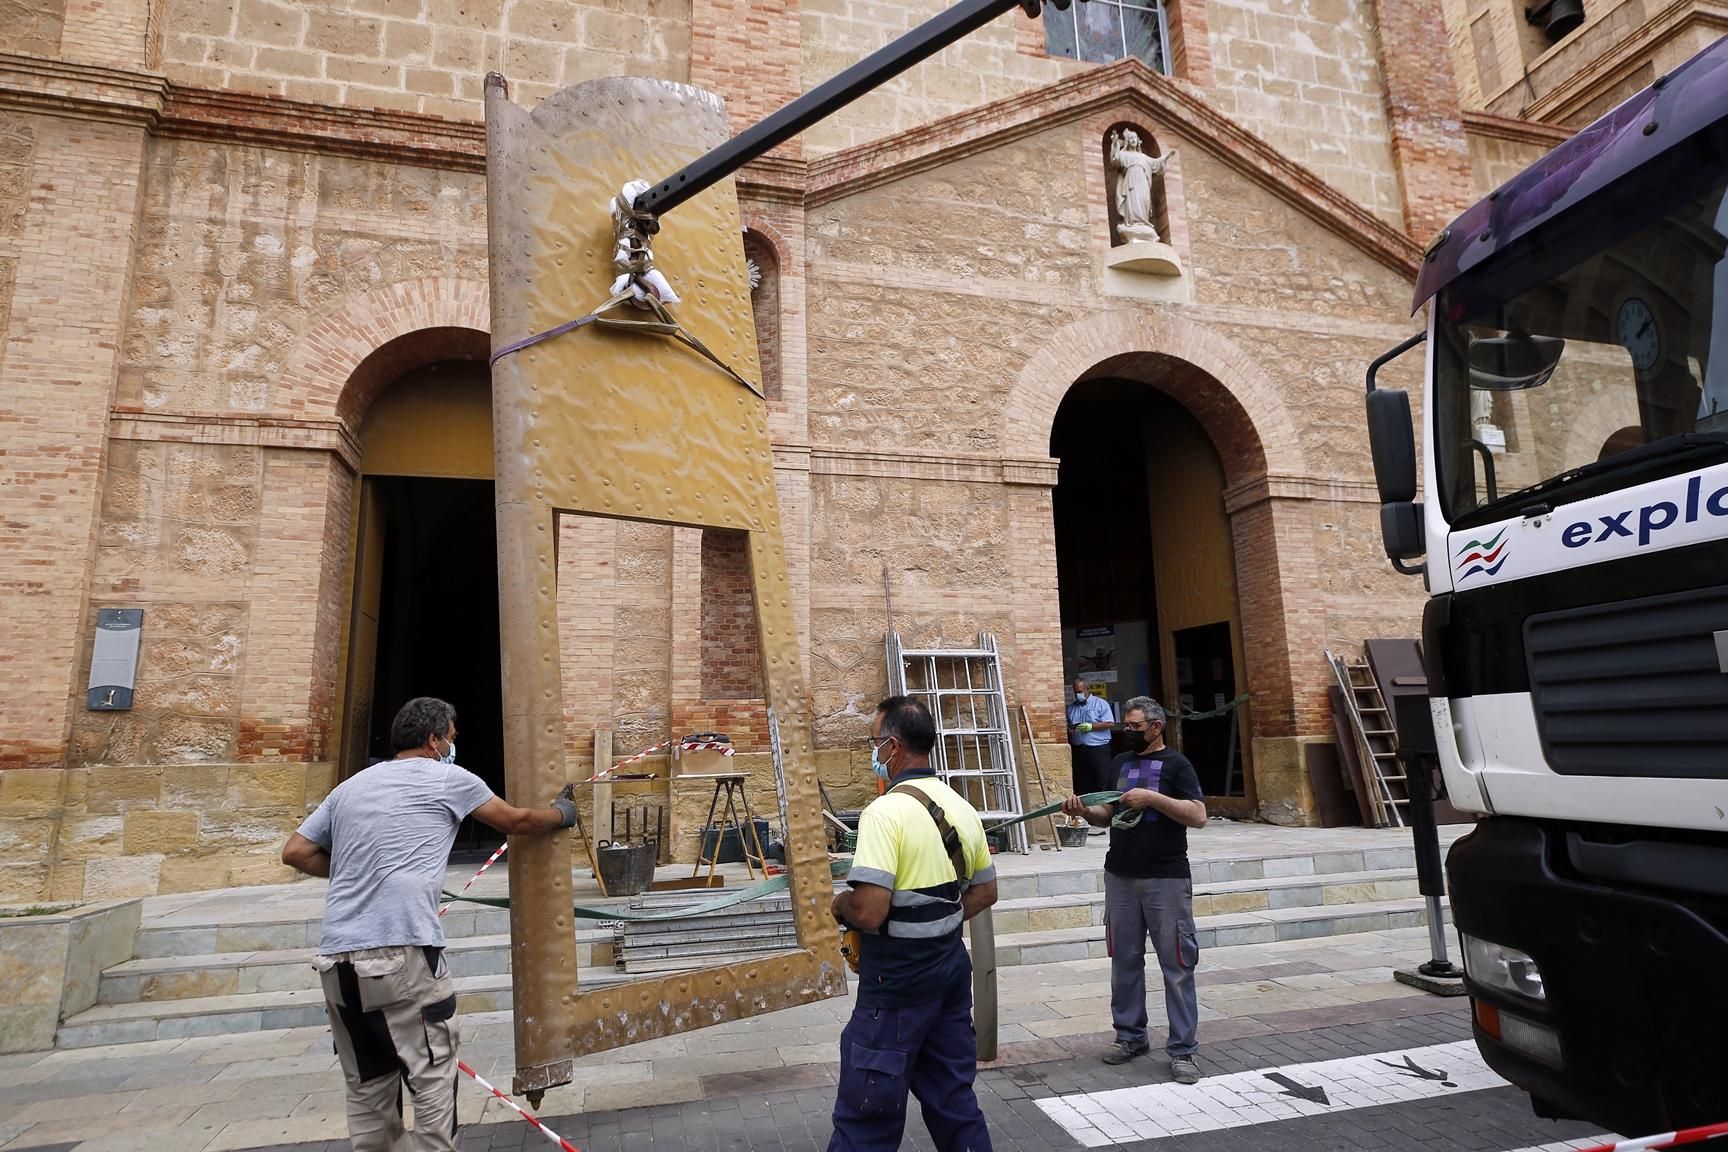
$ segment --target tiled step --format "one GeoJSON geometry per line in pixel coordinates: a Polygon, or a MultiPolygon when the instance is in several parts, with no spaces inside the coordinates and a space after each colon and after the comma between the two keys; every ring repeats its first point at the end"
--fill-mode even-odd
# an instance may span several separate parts
{"type": "MultiPolygon", "coordinates": [[[[1426,925],[1426,903],[1419,898],[1318,906],[1196,916],[1197,941],[1201,949],[1336,936],[1426,925]]],[[[1040,931],[996,932],[996,954],[998,967],[1061,962],[1107,956],[1103,924],[1089,925],[1040,931]]]]}
{"type": "MultiPolygon", "coordinates": [[[[316,949],[307,948],[136,959],[103,971],[98,996],[98,1004],[117,1004],[317,989],[320,981],[311,964],[316,949]]],[[[507,974],[510,967],[509,936],[501,935],[451,938],[445,951],[453,974],[456,978],[507,974]]],[[[609,928],[577,930],[577,961],[583,970],[595,965],[595,945],[610,946],[613,936],[609,928]]]]}
{"type": "MultiPolygon", "coordinates": [[[[1343,906],[1361,902],[1410,899],[1419,895],[1414,868],[1199,883],[1194,884],[1194,909],[1196,916],[1292,908],[1343,906]]],[[[1104,893],[1100,889],[1064,895],[999,900],[994,910],[995,928],[999,934],[1060,929],[1103,924],[1104,893]]]]}

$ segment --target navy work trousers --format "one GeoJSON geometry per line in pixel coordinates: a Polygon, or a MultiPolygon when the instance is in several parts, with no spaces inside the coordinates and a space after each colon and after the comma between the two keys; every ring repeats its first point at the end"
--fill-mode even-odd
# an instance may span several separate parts
{"type": "Polygon", "coordinates": [[[828,1152],[893,1152],[902,1142],[909,1092],[919,1100],[923,1118],[939,1152],[991,1152],[990,1138],[973,1089],[977,1052],[972,1016],[972,992],[970,978],[957,980],[942,998],[902,1008],[857,1006],[841,1037],[841,1071],[828,1152]]]}

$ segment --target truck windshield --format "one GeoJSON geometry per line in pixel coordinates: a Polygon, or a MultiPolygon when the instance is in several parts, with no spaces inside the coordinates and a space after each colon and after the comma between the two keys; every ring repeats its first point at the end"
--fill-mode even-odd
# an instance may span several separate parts
{"type": "Polygon", "coordinates": [[[1728,453],[1728,320],[1728,174],[1717,159],[1714,178],[1698,176],[1688,189],[1650,189],[1648,196],[1616,196],[1612,205],[1584,206],[1549,223],[1448,286],[1438,297],[1435,326],[1433,396],[1440,501],[1450,525],[1468,527],[1508,516],[1534,501],[1553,505],[1702,465],[1728,453]]]}

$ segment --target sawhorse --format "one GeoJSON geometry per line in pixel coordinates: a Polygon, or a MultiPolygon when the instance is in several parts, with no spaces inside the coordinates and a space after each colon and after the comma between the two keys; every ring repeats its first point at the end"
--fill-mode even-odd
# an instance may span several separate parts
{"type": "Polygon", "coordinates": [[[684,780],[712,778],[716,783],[708,815],[703,828],[704,836],[713,829],[714,841],[711,857],[700,849],[691,877],[696,880],[705,864],[708,869],[708,879],[711,884],[715,875],[727,825],[738,827],[741,849],[749,878],[754,880],[756,874],[752,864],[751,845],[755,846],[755,861],[762,864],[766,875],[766,859],[749,804],[745,784],[747,777],[745,773],[722,773],[709,776],[688,774],[677,779],[684,780]],[[722,822],[717,826],[714,820],[717,812],[722,813],[722,822]],[[738,813],[742,807],[742,820],[738,813]]]}

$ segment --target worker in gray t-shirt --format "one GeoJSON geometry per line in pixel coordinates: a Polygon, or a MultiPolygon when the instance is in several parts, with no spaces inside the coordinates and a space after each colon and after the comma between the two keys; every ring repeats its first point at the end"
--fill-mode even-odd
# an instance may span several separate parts
{"type": "Polygon", "coordinates": [[[470,815],[505,834],[535,834],[573,826],[577,810],[568,784],[548,809],[520,809],[495,796],[481,779],[455,764],[456,710],[444,700],[421,696],[406,703],[392,722],[390,736],[396,758],[370,766],[337,786],[283,847],[282,862],[308,875],[329,878],[322,939],[314,964],[321,974],[333,1036],[346,1080],[348,1124],[353,1152],[450,1152],[455,1148],[458,1027],[454,984],[443,957],[444,935],[437,909],[448,857],[461,821],[470,815]],[[414,1097],[415,1130],[405,1134],[401,1102],[404,1082],[414,1097]]]}

